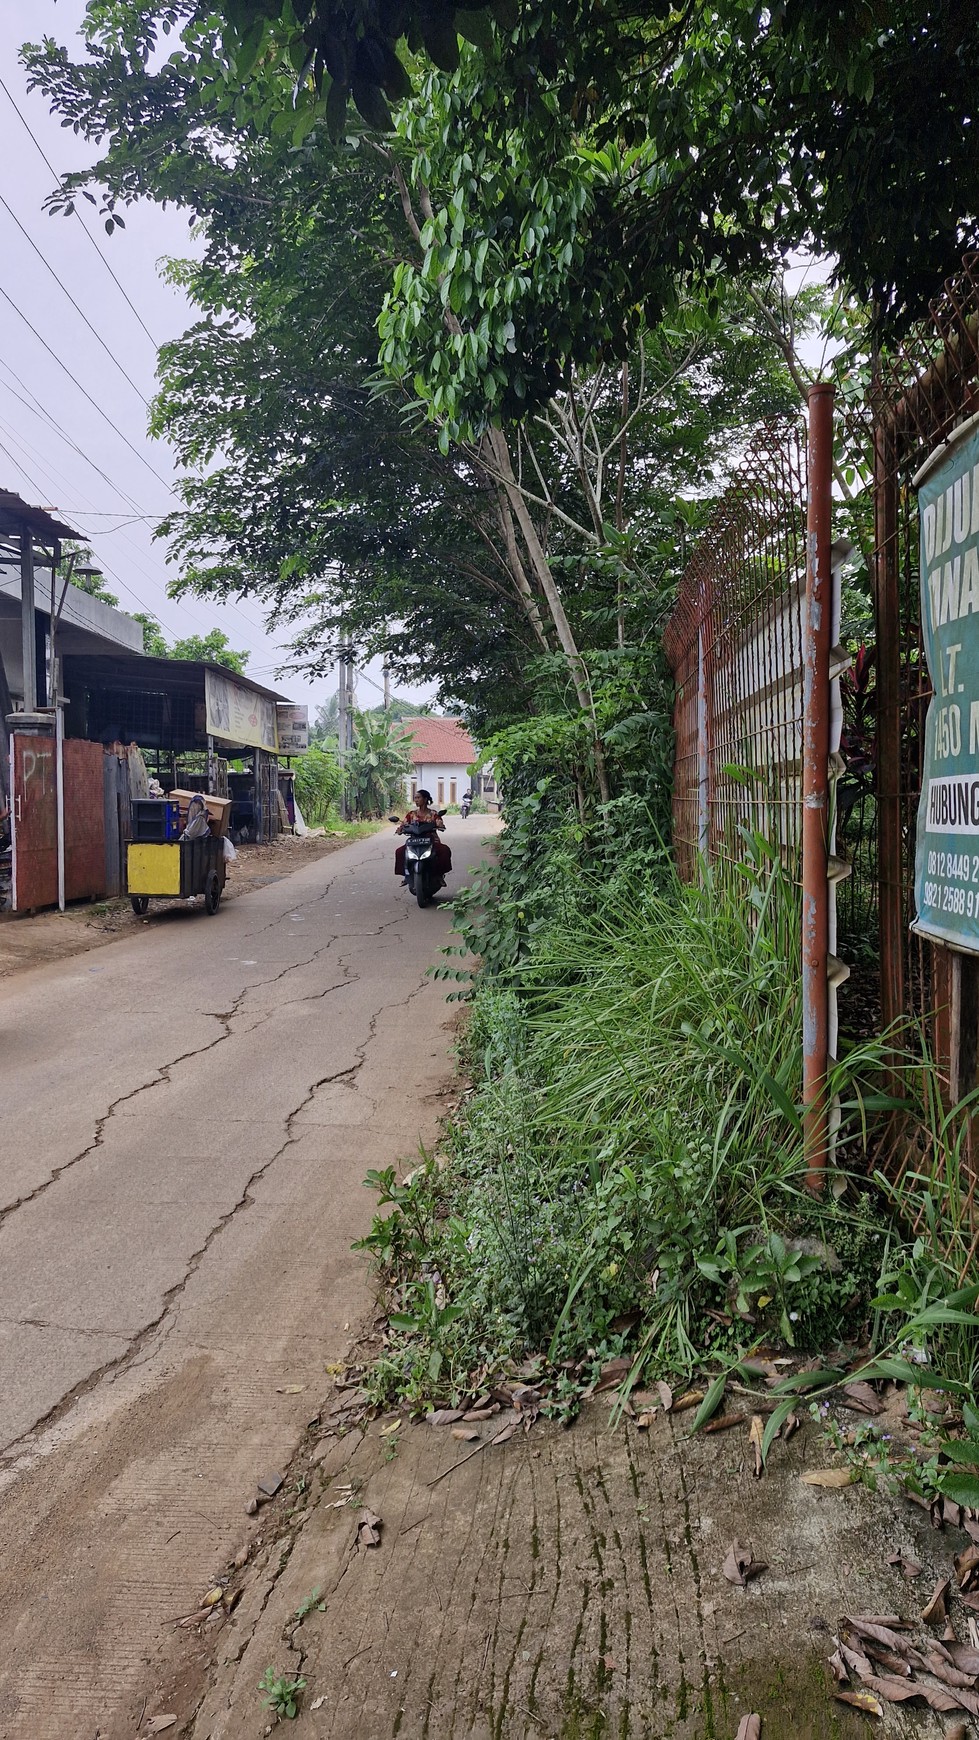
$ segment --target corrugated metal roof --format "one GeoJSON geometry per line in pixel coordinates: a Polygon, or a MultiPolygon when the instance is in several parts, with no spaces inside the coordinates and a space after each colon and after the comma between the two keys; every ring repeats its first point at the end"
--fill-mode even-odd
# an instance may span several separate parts
{"type": "Polygon", "coordinates": [[[452,719],[427,716],[420,716],[401,721],[400,731],[403,736],[411,739],[412,759],[415,764],[432,765],[444,764],[469,766],[477,760],[477,750],[469,734],[460,722],[452,719]]]}
{"type": "Polygon", "coordinates": [[[38,537],[48,543],[64,539],[83,541],[82,535],[64,523],[54,518],[48,510],[28,504],[15,492],[0,489],[0,533],[20,532],[25,525],[38,537]]]}

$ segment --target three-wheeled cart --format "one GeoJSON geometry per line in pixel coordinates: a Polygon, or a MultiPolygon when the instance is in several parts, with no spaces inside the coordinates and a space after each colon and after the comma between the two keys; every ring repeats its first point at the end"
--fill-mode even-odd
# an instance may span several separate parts
{"type": "Polygon", "coordinates": [[[127,850],[127,885],[134,913],[146,914],[150,898],[187,898],[203,895],[205,912],[212,916],[217,911],[226,879],[226,864],[223,839],[208,836],[194,840],[178,840],[161,843],[130,840],[127,850]]]}

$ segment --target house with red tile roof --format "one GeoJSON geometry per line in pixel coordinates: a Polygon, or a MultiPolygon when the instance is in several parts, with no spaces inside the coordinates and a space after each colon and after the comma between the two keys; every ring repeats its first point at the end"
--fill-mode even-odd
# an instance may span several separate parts
{"type": "Polygon", "coordinates": [[[478,789],[469,770],[479,762],[479,752],[465,727],[456,719],[432,716],[420,716],[404,719],[400,726],[400,734],[411,742],[412,772],[406,783],[411,798],[421,787],[428,790],[436,807],[441,808],[459,804],[465,791],[478,789]]]}

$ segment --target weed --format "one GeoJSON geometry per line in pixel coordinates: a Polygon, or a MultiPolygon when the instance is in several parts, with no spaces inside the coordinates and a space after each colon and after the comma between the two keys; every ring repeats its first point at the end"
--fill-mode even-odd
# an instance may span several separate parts
{"type": "Polygon", "coordinates": [[[298,1714],[301,1695],[306,1685],[305,1678],[291,1678],[285,1675],[279,1675],[273,1666],[268,1666],[257,1688],[265,1694],[262,1703],[279,1719],[294,1719],[298,1714]]]}
{"type": "Polygon", "coordinates": [[[322,1591],[317,1587],[310,1592],[300,1603],[295,1614],[296,1619],[300,1624],[312,1612],[326,1612],[326,1604],[321,1597],[322,1591]]]}

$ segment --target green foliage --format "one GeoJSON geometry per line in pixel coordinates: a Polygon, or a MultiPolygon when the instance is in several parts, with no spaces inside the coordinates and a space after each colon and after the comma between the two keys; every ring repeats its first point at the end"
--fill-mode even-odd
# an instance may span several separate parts
{"type": "Polygon", "coordinates": [[[300,1624],[308,1617],[311,1612],[326,1612],[326,1604],[322,1597],[322,1590],[317,1586],[300,1602],[295,1613],[295,1618],[300,1624]]]}
{"type": "Polygon", "coordinates": [[[134,619],[141,624],[143,635],[142,651],[147,656],[164,658],[170,656],[169,645],[158,621],[145,613],[134,613],[134,619]]]}
{"type": "Polygon", "coordinates": [[[147,656],[218,663],[239,674],[243,674],[248,660],[248,653],[235,651],[231,646],[226,635],[216,627],[205,636],[195,634],[178,640],[171,645],[167,640],[157,619],[143,613],[135,613],[134,620],[140,623],[143,631],[143,653],[147,656]]]}
{"type": "MultiPolygon", "coordinates": [[[[583,878],[566,839],[575,822],[558,811],[524,908],[507,915],[507,858],[545,810],[549,793],[536,788],[517,801],[493,897],[508,937],[477,987],[466,1048],[477,1090],[454,1129],[448,1166],[412,1182],[414,1222],[396,1232],[397,1202],[374,1251],[399,1288],[416,1289],[423,1263],[440,1278],[446,1306],[463,1305],[466,1316],[436,1331],[417,1314],[399,1369],[384,1369],[388,1386],[409,1366],[417,1394],[429,1350],[442,1355],[425,1394],[460,1386],[464,1369],[534,1350],[587,1370],[628,1346],[637,1352],[633,1372],[690,1374],[712,1351],[733,1358],[771,1333],[799,1346],[852,1336],[865,1319],[883,1257],[884,1235],[872,1211],[815,1204],[805,1190],[800,1116],[801,1060],[796,895],[777,864],[752,840],[741,865],[685,888],[660,864],[655,880],[634,861],[603,882],[583,878]]],[[[868,1047],[844,1057],[835,1074],[849,1140],[861,1147],[864,1091],[879,1067],[880,1048],[868,1047]]]]}
{"type": "Polygon", "coordinates": [[[406,778],[411,768],[410,752],[396,728],[396,723],[390,715],[382,713],[354,713],[354,746],[345,761],[343,770],[347,797],[356,817],[379,818],[403,799],[406,778]]]}
{"type": "Polygon", "coordinates": [[[103,573],[94,570],[95,558],[91,548],[87,545],[65,540],[62,545],[62,561],[74,557],[74,564],[70,573],[70,582],[77,589],[112,607],[118,607],[119,599],[106,586],[103,573]],[[79,572],[85,568],[88,572],[79,572]]]}
{"type": "Polygon", "coordinates": [[[343,787],[343,780],[335,744],[312,741],[307,753],[295,760],[295,790],[304,818],[309,826],[325,825],[332,810],[339,802],[343,787]]]}
{"type": "Polygon", "coordinates": [[[265,1694],[262,1700],[263,1705],[268,1708],[277,1719],[293,1719],[298,1715],[301,1695],[306,1685],[305,1679],[278,1673],[274,1666],[268,1666],[257,1688],[265,1694]]]}
{"type": "Polygon", "coordinates": [[[176,659],[217,663],[239,674],[243,674],[249,658],[247,651],[236,651],[231,647],[227,636],[219,628],[214,628],[205,636],[194,634],[175,641],[169,651],[168,656],[176,659]]]}

